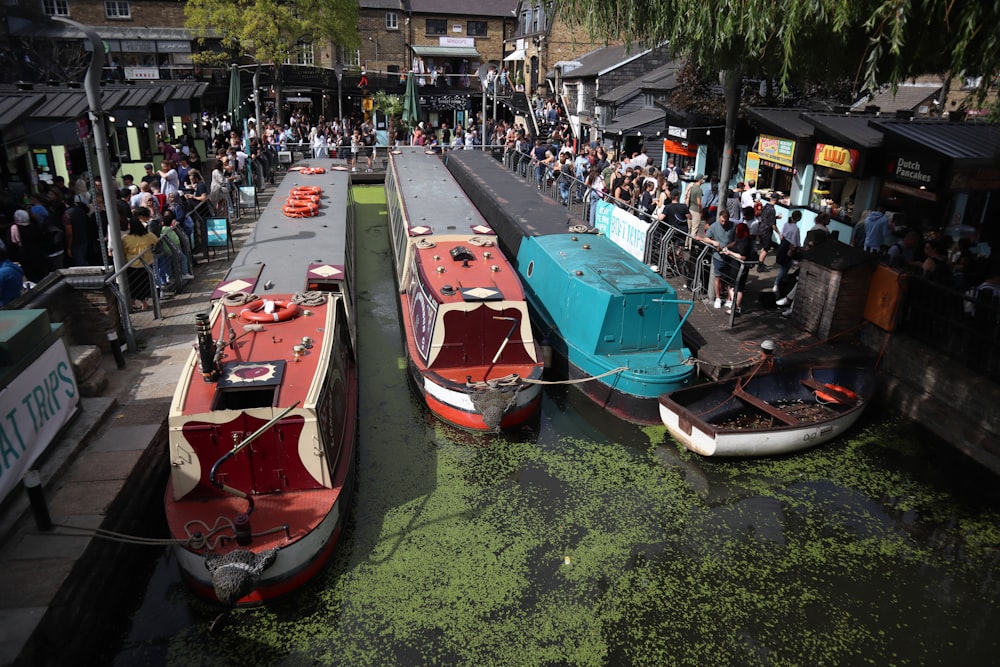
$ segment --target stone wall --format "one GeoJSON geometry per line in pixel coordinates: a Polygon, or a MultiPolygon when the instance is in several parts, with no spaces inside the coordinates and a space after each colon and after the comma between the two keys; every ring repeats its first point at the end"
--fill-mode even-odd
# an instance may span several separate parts
{"type": "Polygon", "coordinates": [[[889,333],[867,323],[861,330],[861,343],[880,355],[877,369],[879,400],[902,415],[918,423],[995,473],[1000,474],[1000,398],[1000,387],[925,345],[899,334],[889,333]]]}
{"type": "Polygon", "coordinates": [[[110,352],[107,331],[114,330],[120,340],[124,340],[119,314],[119,306],[110,289],[103,284],[103,271],[98,267],[83,267],[66,270],[51,274],[28,293],[7,305],[6,309],[46,309],[51,322],[65,324],[67,331],[67,343],[71,345],[97,345],[103,352],[110,352]]]}

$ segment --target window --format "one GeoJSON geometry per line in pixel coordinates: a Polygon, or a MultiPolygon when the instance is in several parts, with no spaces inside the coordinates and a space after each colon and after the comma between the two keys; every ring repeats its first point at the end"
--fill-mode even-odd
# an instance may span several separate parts
{"type": "Polygon", "coordinates": [[[426,35],[447,35],[447,21],[442,19],[426,19],[426,35]]]}
{"type": "Polygon", "coordinates": [[[43,10],[46,15],[53,16],[70,16],[68,0],[43,0],[43,10]]]}
{"type": "Polygon", "coordinates": [[[487,37],[487,21],[468,21],[467,28],[467,35],[477,37],[487,37]]]}
{"type": "Polygon", "coordinates": [[[106,17],[110,19],[115,18],[130,18],[130,8],[128,0],[105,0],[105,9],[106,17]]]}
{"type": "Polygon", "coordinates": [[[300,43],[298,46],[296,56],[296,64],[301,65],[314,65],[314,52],[312,43],[300,43]]]}
{"type": "Polygon", "coordinates": [[[292,54],[286,59],[285,64],[310,65],[314,65],[314,55],[312,43],[306,42],[300,42],[295,48],[292,54]]]}
{"type": "Polygon", "coordinates": [[[385,26],[387,30],[398,30],[398,14],[395,12],[387,12],[385,18],[385,26]]]}

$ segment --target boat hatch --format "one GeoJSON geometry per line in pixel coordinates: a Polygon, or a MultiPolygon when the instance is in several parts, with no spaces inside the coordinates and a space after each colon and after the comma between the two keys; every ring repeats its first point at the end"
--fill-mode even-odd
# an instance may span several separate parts
{"type": "Polygon", "coordinates": [[[243,410],[255,408],[272,407],[277,406],[278,390],[282,383],[285,367],[285,360],[261,362],[234,362],[224,363],[211,410],[243,410]]]}
{"type": "Polygon", "coordinates": [[[462,297],[464,301],[469,302],[496,301],[502,301],[504,297],[501,291],[494,287],[474,287],[470,288],[462,288],[462,297]]]}

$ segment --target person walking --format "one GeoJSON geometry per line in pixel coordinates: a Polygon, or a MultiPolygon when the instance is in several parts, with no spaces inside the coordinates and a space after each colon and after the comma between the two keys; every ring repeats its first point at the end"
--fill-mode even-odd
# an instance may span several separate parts
{"type": "Polygon", "coordinates": [[[796,259],[801,247],[801,240],[800,231],[797,224],[801,219],[801,210],[795,210],[782,228],[781,233],[781,239],[776,254],[776,263],[779,269],[771,291],[778,295],[781,282],[788,273],[796,259]]]}

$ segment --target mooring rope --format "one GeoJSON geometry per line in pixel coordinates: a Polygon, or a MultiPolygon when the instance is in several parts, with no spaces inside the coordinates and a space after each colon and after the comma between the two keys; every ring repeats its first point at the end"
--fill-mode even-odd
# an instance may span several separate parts
{"type": "Polygon", "coordinates": [[[546,385],[554,385],[575,384],[598,379],[624,371],[628,370],[628,366],[622,366],[601,374],[585,378],[581,378],[574,380],[565,380],[551,381],[529,378],[520,378],[523,382],[528,383],[546,385]]]}

